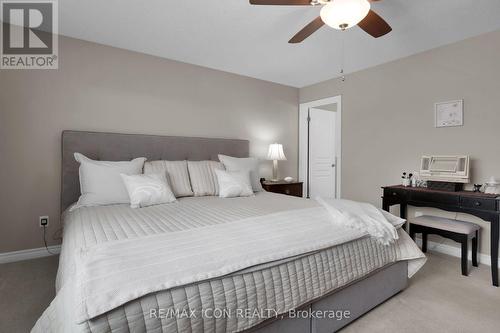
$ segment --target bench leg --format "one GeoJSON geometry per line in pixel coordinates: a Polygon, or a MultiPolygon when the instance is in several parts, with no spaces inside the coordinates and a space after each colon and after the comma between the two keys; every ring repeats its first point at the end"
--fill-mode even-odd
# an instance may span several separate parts
{"type": "Polygon", "coordinates": [[[474,267],[478,267],[477,259],[478,245],[478,231],[476,231],[475,234],[475,236],[472,240],[472,264],[474,267]]]}
{"type": "Polygon", "coordinates": [[[428,236],[426,232],[423,232],[422,235],[422,252],[426,253],[427,251],[427,236],[428,236]]]}
{"type": "Polygon", "coordinates": [[[466,235],[461,241],[461,265],[462,275],[467,276],[468,274],[468,240],[466,235]]]}

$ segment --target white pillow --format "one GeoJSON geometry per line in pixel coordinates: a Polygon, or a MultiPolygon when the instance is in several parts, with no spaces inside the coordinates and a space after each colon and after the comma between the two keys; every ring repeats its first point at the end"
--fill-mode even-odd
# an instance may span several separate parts
{"type": "Polygon", "coordinates": [[[120,174],[130,197],[130,203],[132,208],[138,208],[177,201],[167,181],[165,173],[159,174],[148,174],[130,175],[120,174]]]}
{"type": "Polygon", "coordinates": [[[128,193],[119,174],[135,175],[142,173],[143,166],[146,158],[137,158],[131,161],[121,161],[117,162],[103,161],[97,161],[90,159],[79,153],[75,153],[74,156],[76,161],[80,163],[79,172],[81,195],[77,203],[72,209],[79,207],[86,206],[106,205],[113,204],[129,203],[130,201],[128,193]]]}
{"type": "Polygon", "coordinates": [[[159,173],[164,173],[166,176],[172,190],[176,197],[193,196],[193,192],[190,183],[187,165],[187,161],[172,161],[161,160],[157,161],[146,162],[144,166],[144,174],[159,173]]]}
{"type": "Polygon", "coordinates": [[[252,196],[253,192],[248,171],[226,171],[217,169],[215,172],[217,176],[218,183],[219,189],[219,196],[225,198],[237,197],[242,196],[252,196]]]}
{"type": "Polygon", "coordinates": [[[224,170],[224,166],[220,162],[214,161],[188,161],[188,168],[191,185],[195,196],[214,196],[219,194],[219,188],[215,170],[224,170]]]}
{"type": "Polygon", "coordinates": [[[262,186],[260,182],[259,171],[259,163],[258,159],[254,158],[237,158],[219,154],[218,156],[220,161],[221,161],[227,171],[242,171],[249,172],[249,175],[252,187],[254,192],[263,191],[262,186]]]}

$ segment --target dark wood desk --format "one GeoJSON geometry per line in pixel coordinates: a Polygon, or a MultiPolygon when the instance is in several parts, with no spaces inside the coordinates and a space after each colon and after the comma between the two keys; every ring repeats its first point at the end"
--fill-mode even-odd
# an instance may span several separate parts
{"type": "Polygon", "coordinates": [[[431,190],[424,188],[419,188],[405,187],[399,185],[383,187],[383,209],[388,211],[391,205],[401,204],[400,212],[401,218],[407,218],[407,206],[432,207],[448,211],[467,213],[478,217],[491,224],[490,244],[491,246],[490,253],[491,259],[492,281],[493,285],[498,287],[498,262],[500,211],[500,196],[491,194],[477,193],[469,191],[449,192],[445,191],[431,190]]]}

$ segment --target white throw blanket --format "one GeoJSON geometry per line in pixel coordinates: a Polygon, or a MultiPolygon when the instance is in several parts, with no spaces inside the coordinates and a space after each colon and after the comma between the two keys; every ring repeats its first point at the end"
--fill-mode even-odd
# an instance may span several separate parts
{"type": "Polygon", "coordinates": [[[405,221],[378,209],[373,205],[366,203],[357,202],[349,200],[326,200],[322,198],[315,199],[330,213],[332,222],[335,226],[342,226],[352,228],[366,233],[375,238],[381,243],[385,245],[389,245],[399,238],[395,226],[401,226],[405,221]]]}
{"type": "Polygon", "coordinates": [[[387,244],[398,238],[395,229],[377,209],[353,202],[321,200],[323,207],[318,207],[288,211],[250,218],[230,223],[209,226],[188,230],[128,240],[111,242],[91,247],[81,251],[76,279],[77,300],[77,322],[81,323],[147,294],[226,275],[253,266],[316,251],[344,243],[371,234],[387,244]],[[368,216],[369,220],[363,224],[359,220],[368,216]]]}

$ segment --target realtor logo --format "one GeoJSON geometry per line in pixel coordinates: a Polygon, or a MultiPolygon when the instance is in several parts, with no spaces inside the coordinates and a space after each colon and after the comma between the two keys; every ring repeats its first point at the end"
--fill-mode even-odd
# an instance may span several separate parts
{"type": "Polygon", "coordinates": [[[57,69],[58,65],[57,4],[54,0],[39,0],[25,1],[1,0],[0,3],[2,24],[1,43],[1,58],[0,69],[57,69]]]}

